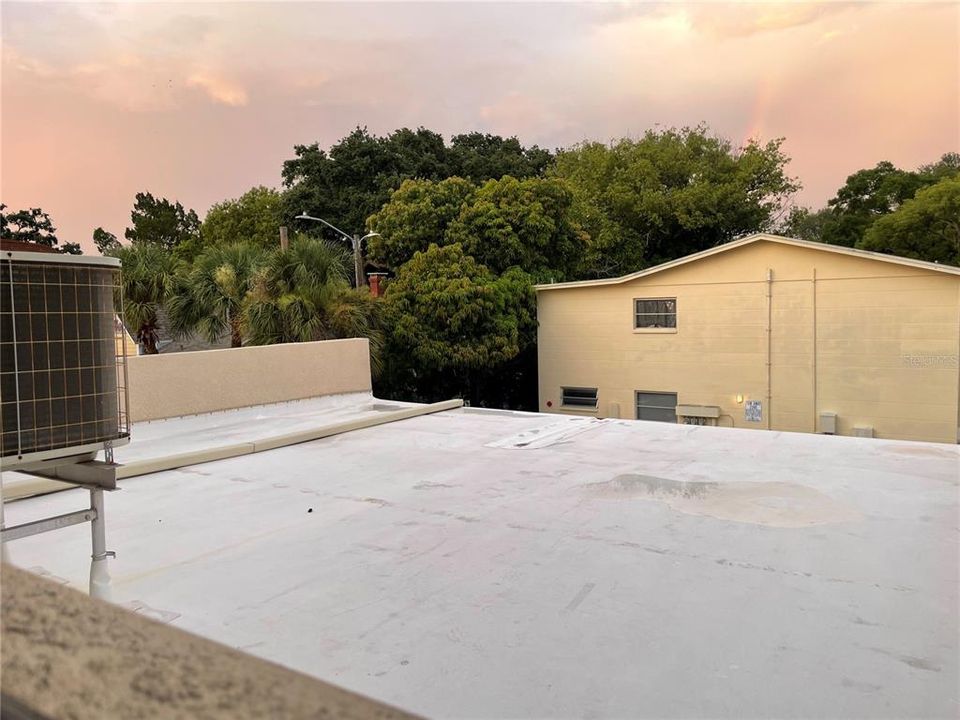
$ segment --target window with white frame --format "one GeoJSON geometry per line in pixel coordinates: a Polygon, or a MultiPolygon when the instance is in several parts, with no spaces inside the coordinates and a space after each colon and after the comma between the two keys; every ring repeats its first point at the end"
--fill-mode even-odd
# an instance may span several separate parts
{"type": "Polygon", "coordinates": [[[562,406],[568,407],[588,409],[597,409],[597,388],[573,387],[562,387],[562,406]]]}
{"type": "Polygon", "coordinates": [[[675,329],[677,325],[677,303],[676,298],[644,298],[634,300],[635,322],[634,329],[675,329]]]}
{"type": "Polygon", "coordinates": [[[636,416],[638,420],[645,420],[676,423],[677,393],[636,391],[636,416]]]}

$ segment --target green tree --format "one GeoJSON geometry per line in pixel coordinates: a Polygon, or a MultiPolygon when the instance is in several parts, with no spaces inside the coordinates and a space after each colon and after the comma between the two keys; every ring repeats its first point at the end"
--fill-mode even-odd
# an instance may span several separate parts
{"type": "Polygon", "coordinates": [[[551,153],[536,146],[524,148],[516,137],[505,138],[495,135],[473,132],[453,136],[449,152],[449,168],[451,175],[462,177],[477,183],[481,183],[489,179],[499,179],[507,175],[520,179],[532,177],[542,176],[554,159],[551,153]]]}
{"type": "Polygon", "coordinates": [[[879,217],[893,212],[928,182],[920,173],[902,170],[884,160],[872,168],[860,170],[848,177],[845,183],[827,205],[829,212],[825,219],[822,230],[822,241],[832,244],[853,247],[861,240],[868,229],[879,217]]]}
{"type": "Polygon", "coordinates": [[[588,142],[558,154],[553,174],[570,182],[576,199],[574,217],[592,238],[585,274],[600,277],[623,274],[721,244],[741,235],[772,228],[783,212],[788,197],[800,187],[785,171],[788,159],[781,150],[782,139],[762,144],[752,141],[737,149],[729,141],[710,135],[705,126],[678,130],[649,131],[639,140],[623,139],[610,145],[588,142]]]}
{"type": "Polygon", "coordinates": [[[93,241],[99,252],[104,256],[121,245],[114,234],[107,231],[100,226],[93,231],[93,241]]]}
{"type": "Polygon", "coordinates": [[[378,137],[359,127],[331,147],[328,154],[316,144],[295,146],[296,158],[286,161],[283,166],[282,177],[287,190],[285,194],[285,218],[292,223],[294,216],[302,212],[321,217],[347,232],[353,233],[363,228],[365,219],[385,203],[394,189],[406,178],[417,177],[419,173],[429,173],[430,178],[447,177],[445,149],[441,138],[431,131],[421,128],[414,132],[407,129],[400,130],[388,137],[378,137]]]}
{"type": "Polygon", "coordinates": [[[257,345],[290,342],[300,342],[351,337],[366,337],[370,339],[372,359],[375,367],[378,361],[381,334],[378,317],[379,306],[366,289],[351,290],[348,281],[351,268],[351,257],[341,246],[299,235],[292,240],[287,251],[277,250],[269,254],[259,271],[255,273],[244,309],[243,325],[251,344],[257,345]]]}
{"type": "Polygon", "coordinates": [[[131,213],[132,227],[127,227],[124,237],[134,245],[154,245],[170,251],[176,251],[179,258],[190,259],[200,250],[200,222],[195,210],[187,210],[178,202],[173,203],[163,198],[158,199],[149,193],[136,193],[134,207],[131,213]]]}
{"type": "Polygon", "coordinates": [[[829,208],[824,208],[818,211],[813,211],[806,207],[794,207],[776,230],[778,234],[789,237],[816,242],[824,242],[823,235],[824,226],[829,221],[830,213],[829,208]]]}
{"type": "Polygon", "coordinates": [[[393,269],[397,268],[412,258],[416,252],[424,251],[432,244],[447,244],[444,239],[448,228],[460,215],[463,209],[471,203],[477,188],[467,180],[455,177],[436,182],[429,180],[405,180],[382,209],[368,220],[368,226],[375,229],[381,234],[370,239],[368,247],[368,258],[375,263],[393,269]]]}
{"type": "Polygon", "coordinates": [[[52,248],[63,254],[69,254],[80,255],[82,251],[78,243],[65,243],[60,246],[56,233],[56,229],[48,213],[42,211],[39,207],[8,213],[6,204],[0,204],[0,239],[29,243],[52,248]]]}
{"type": "Polygon", "coordinates": [[[921,166],[918,172],[927,182],[927,184],[934,184],[946,178],[960,176],[960,153],[954,152],[949,152],[945,154],[936,162],[921,166]]]}
{"type": "Polygon", "coordinates": [[[432,244],[443,246],[459,243],[465,252],[497,274],[515,265],[540,278],[562,279],[573,276],[582,260],[586,245],[586,236],[572,220],[573,193],[564,181],[556,179],[530,178],[521,180],[506,175],[498,180],[488,180],[480,189],[462,178],[451,178],[441,181],[405,181],[382,209],[368,220],[369,227],[377,229],[381,236],[370,239],[369,255],[374,262],[396,269],[432,244]]]}
{"type": "Polygon", "coordinates": [[[960,266],[960,174],[952,177],[946,177],[934,185],[922,189],[911,199],[906,200],[899,209],[875,220],[856,247],[864,249],[934,262],[960,266]]]}
{"type": "Polygon", "coordinates": [[[116,303],[121,309],[126,327],[132,330],[134,338],[141,346],[145,354],[157,354],[157,348],[159,324],[158,315],[167,299],[175,281],[178,263],[174,255],[161,245],[143,243],[136,245],[122,246],[111,249],[108,254],[121,260],[121,291],[116,303]]]}
{"type": "Polygon", "coordinates": [[[244,310],[254,279],[264,262],[265,251],[250,242],[229,245],[208,247],[194,260],[193,264],[176,278],[166,305],[171,330],[175,335],[182,336],[196,331],[209,342],[215,342],[229,331],[232,347],[241,347],[244,337],[244,310]]]}
{"type": "Polygon", "coordinates": [[[506,364],[515,359],[533,340],[535,333],[535,302],[530,277],[515,267],[499,278],[464,252],[459,244],[442,247],[431,245],[425,252],[419,252],[398,270],[385,295],[390,391],[430,400],[460,392],[476,403],[482,403],[484,385],[506,364]]]}
{"type": "Polygon", "coordinates": [[[565,181],[554,178],[549,179],[533,178],[521,180],[506,176],[498,180],[488,180],[477,192],[447,229],[445,243],[460,243],[465,252],[497,274],[516,265],[537,278],[562,280],[574,276],[582,262],[586,245],[586,235],[572,219],[573,193],[565,181]]]}
{"type": "MultiPolygon", "coordinates": [[[[325,151],[317,143],[294,146],[296,157],[283,163],[285,221],[292,224],[295,216],[302,212],[321,217],[348,233],[359,232],[370,215],[380,210],[405,179],[439,180],[460,174],[475,182],[496,179],[508,174],[521,178],[541,174],[552,158],[549,153],[536,147],[524,148],[516,139],[473,133],[456,136],[448,148],[440,134],[422,127],[415,130],[401,128],[386,136],[378,137],[359,127],[325,151]]],[[[314,226],[300,225],[301,229],[319,230],[314,226]]]]}
{"type": "Polygon", "coordinates": [[[205,245],[224,245],[249,242],[266,249],[272,249],[279,245],[279,228],[282,224],[282,210],[283,206],[281,194],[276,190],[258,185],[236,199],[223,201],[212,206],[205,218],[200,231],[205,245]]]}

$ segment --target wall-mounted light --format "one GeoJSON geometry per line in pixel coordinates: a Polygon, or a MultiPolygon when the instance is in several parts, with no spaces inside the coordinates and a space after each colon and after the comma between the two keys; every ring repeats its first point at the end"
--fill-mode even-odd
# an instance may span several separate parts
{"type": "Polygon", "coordinates": [[[744,401],[744,396],[741,394],[737,394],[736,399],[737,404],[742,404],[744,401]]]}

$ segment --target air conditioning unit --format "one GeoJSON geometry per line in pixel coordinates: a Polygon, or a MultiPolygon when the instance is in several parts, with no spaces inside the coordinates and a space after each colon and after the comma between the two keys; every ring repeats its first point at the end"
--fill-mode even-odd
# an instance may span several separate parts
{"type": "Polygon", "coordinates": [[[721,412],[721,408],[717,406],[695,405],[677,405],[676,410],[676,416],[681,417],[713,419],[719,419],[721,412]]]}
{"type": "Polygon", "coordinates": [[[0,410],[2,414],[2,462],[5,469],[51,467],[65,463],[92,460],[98,451],[129,442],[125,368],[125,344],[117,335],[123,331],[114,307],[114,296],[119,284],[120,263],[116,258],[73,256],[50,253],[5,251],[0,252],[0,410]]]}
{"type": "Polygon", "coordinates": [[[110,579],[106,562],[114,554],[106,549],[104,490],[116,488],[117,465],[113,461],[113,447],[129,442],[125,330],[115,311],[114,298],[119,295],[120,262],[116,259],[2,249],[0,255],[0,459],[4,469],[14,469],[83,485],[90,491],[90,507],[7,528],[0,512],[0,539],[2,543],[90,521],[91,527],[90,595],[109,600],[110,579]],[[104,450],[104,462],[96,461],[98,451],[104,450]]]}
{"type": "Polygon", "coordinates": [[[821,412],[819,416],[819,432],[823,434],[836,434],[837,430],[837,414],[834,412],[821,412]]]}
{"type": "Polygon", "coordinates": [[[855,426],[853,429],[853,433],[855,437],[874,438],[874,430],[872,426],[855,426]]]}
{"type": "Polygon", "coordinates": [[[721,413],[721,409],[717,406],[693,405],[677,405],[676,410],[677,421],[681,424],[694,425],[708,425],[712,426],[716,425],[721,413]]]}

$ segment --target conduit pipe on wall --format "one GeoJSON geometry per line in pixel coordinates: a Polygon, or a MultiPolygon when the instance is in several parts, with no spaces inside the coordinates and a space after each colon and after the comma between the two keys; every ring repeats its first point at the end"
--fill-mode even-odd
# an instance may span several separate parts
{"type": "Polygon", "coordinates": [[[812,381],[813,385],[812,390],[812,402],[813,406],[812,421],[813,423],[812,432],[817,433],[818,417],[818,380],[817,376],[818,370],[817,343],[818,328],[817,327],[817,272],[815,266],[812,270],[812,381]]]}
{"type": "Polygon", "coordinates": [[[766,380],[766,425],[768,430],[771,430],[772,412],[772,298],[773,270],[768,267],[766,277],[767,311],[767,320],[766,333],[767,337],[766,380]]]}

